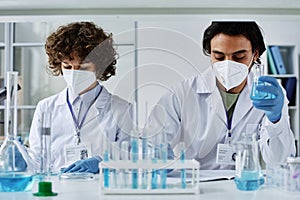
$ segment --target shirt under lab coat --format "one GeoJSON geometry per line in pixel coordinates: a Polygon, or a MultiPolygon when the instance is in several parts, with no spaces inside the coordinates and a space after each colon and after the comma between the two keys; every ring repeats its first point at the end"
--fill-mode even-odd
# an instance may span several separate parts
{"type": "MultiPolygon", "coordinates": [[[[211,69],[209,69],[204,72],[180,83],[174,87],[160,99],[148,118],[144,131],[148,134],[149,139],[154,138],[156,134],[165,133],[168,141],[177,156],[179,155],[179,150],[175,147],[180,141],[184,141],[187,148],[186,155],[186,159],[195,159],[199,161],[202,169],[234,169],[233,165],[220,165],[216,163],[217,144],[228,143],[228,125],[225,108],[219,91],[216,85],[216,79],[211,69]]],[[[295,155],[296,150],[294,136],[290,128],[288,109],[288,101],[285,97],[281,119],[275,124],[269,121],[263,111],[255,108],[250,99],[250,95],[253,78],[252,74],[249,74],[245,88],[241,91],[232,117],[231,132],[231,141],[234,143],[241,140],[242,133],[256,130],[260,130],[258,134],[260,150],[263,158],[266,163],[284,161],[287,156],[295,155]]]]}
{"type": "MultiPolygon", "coordinates": [[[[103,85],[101,92],[89,110],[80,132],[80,138],[83,144],[91,143],[91,148],[92,156],[102,156],[103,148],[102,150],[103,139],[107,139],[111,142],[117,141],[121,142],[125,140],[129,141],[129,134],[132,127],[132,105],[117,96],[110,94],[103,85]]],[[[34,159],[36,163],[39,163],[40,147],[40,131],[42,115],[43,112],[50,112],[52,117],[51,128],[51,160],[53,171],[57,171],[62,167],[64,167],[71,163],[65,163],[64,146],[67,145],[75,145],[76,139],[76,130],[69,107],[66,100],[67,88],[61,92],[38,102],[34,115],[30,131],[29,140],[30,150],[29,148],[29,153],[32,159],[34,159]]]]}

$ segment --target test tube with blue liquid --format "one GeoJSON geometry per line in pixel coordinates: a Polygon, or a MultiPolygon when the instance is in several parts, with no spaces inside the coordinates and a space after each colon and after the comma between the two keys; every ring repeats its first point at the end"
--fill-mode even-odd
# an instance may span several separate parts
{"type": "MultiPolygon", "coordinates": [[[[147,135],[146,130],[144,133],[143,131],[142,140],[142,159],[145,161],[149,160],[148,159],[148,148],[147,135]]],[[[148,173],[146,169],[143,169],[142,172],[142,187],[143,189],[147,189],[148,185],[148,173]]]]}
{"type": "Polygon", "coordinates": [[[258,63],[254,63],[251,70],[253,72],[254,78],[253,76],[253,81],[251,93],[251,99],[258,99],[256,100],[263,99],[274,99],[275,97],[275,95],[271,93],[265,92],[261,92],[256,89],[258,85],[264,85],[269,84],[261,81],[259,81],[259,77],[263,75],[263,65],[258,63]]]}
{"type": "MultiPolygon", "coordinates": [[[[152,169],[151,174],[151,189],[156,189],[158,188],[158,184],[157,181],[158,183],[157,173],[157,169],[152,169]]],[[[154,147],[156,146],[154,145],[150,148],[151,156],[151,162],[153,163],[157,163],[158,152],[158,148],[154,147]]]]}
{"type": "MultiPolygon", "coordinates": [[[[121,144],[121,158],[124,162],[125,161],[129,160],[128,147],[128,141],[123,141],[121,144]]],[[[129,184],[128,183],[128,173],[124,168],[121,172],[121,188],[127,188],[129,184]]]]}
{"type": "MultiPolygon", "coordinates": [[[[118,147],[119,143],[117,142],[113,142],[112,145],[112,160],[117,161],[121,160],[120,159],[119,146],[118,147]]],[[[112,187],[117,188],[118,186],[118,170],[116,169],[112,169],[112,187]]]]}
{"type": "MultiPolygon", "coordinates": [[[[185,144],[184,142],[180,142],[179,144],[180,154],[180,159],[181,163],[184,163],[185,161],[185,144]]],[[[181,188],[184,189],[186,188],[186,171],[185,169],[181,169],[180,175],[181,181],[181,188]]]]}
{"type": "MultiPolygon", "coordinates": [[[[138,131],[135,129],[134,128],[131,132],[131,159],[133,163],[137,163],[138,159],[138,145],[139,147],[138,140],[138,131]]],[[[132,169],[132,189],[137,189],[138,187],[138,169],[132,169]]]]}
{"type": "MultiPolygon", "coordinates": [[[[167,143],[166,136],[163,132],[160,136],[161,140],[160,144],[160,159],[161,159],[163,163],[165,163],[167,162],[168,154],[168,147],[167,143]]],[[[165,167],[167,166],[163,166],[163,167],[160,171],[161,183],[161,187],[162,189],[166,189],[167,187],[167,169],[165,167]]]]}
{"type": "MultiPolygon", "coordinates": [[[[103,162],[108,162],[109,160],[110,155],[109,154],[109,147],[108,142],[106,137],[103,137],[103,142],[102,140],[103,146],[103,162]]],[[[104,168],[103,170],[104,182],[104,186],[105,188],[109,188],[110,186],[110,169],[108,168],[104,168]]]]}
{"type": "MultiPolygon", "coordinates": [[[[133,163],[137,163],[138,159],[139,145],[138,139],[139,139],[138,125],[137,116],[138,116],[137,111],[137,104],[134,100],[133,107],[133,127],[131,131],[131,160],[133,163]]],[[[138,169],[132,169],[132,189],[137,189],[138,187],[138,169]]]]}

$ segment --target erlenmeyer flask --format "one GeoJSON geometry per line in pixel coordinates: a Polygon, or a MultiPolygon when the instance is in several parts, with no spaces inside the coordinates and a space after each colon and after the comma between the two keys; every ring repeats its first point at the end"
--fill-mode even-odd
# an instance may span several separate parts
{"type": "Polygon", "coordinates": [[[256,139],[256,135],[254,134],[244,134],[241,142],[237,143],[236,167],[236,169],[235,182],[238,189],[243,190],[255,190],[259,188],[264,182],[264,179],[262,174],[260,165],[259,160],[258,143],[256,139]]]}
{"type": "Polygon", "coordinates": [[[33,163],[27,153],[24,147],[18,139],[17,134],[17,90],[18,72],[7,72],[7,89],[5,113],[5,139],[3,143],[0,148],[0,192],[6,192],[25,191],[31,189],[33,182],[33,175],[30,171],[35,168],[33,163]]]}

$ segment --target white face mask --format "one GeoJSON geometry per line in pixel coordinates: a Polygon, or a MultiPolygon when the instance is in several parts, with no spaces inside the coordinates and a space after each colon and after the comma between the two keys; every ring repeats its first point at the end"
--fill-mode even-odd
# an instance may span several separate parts
{"type": "Polygon", "coordinates": [[[239,85],[244,81],[248,74],[248,66],[244,64],[236,62],[229,60],[223,60],[225,61],[221,61],[213,63],[213,68],[215,75],[220,83],[225,87],[227,91],[239,85]]]}
{"type": "Polygon", "coordinates": [[[92,84],[96,81],[96,77],[94,72],[82,70],[72,70],[62,69],[64,79],[66,82],[69,88],[73,94],[77,95],[86,89],[92,84]]]}

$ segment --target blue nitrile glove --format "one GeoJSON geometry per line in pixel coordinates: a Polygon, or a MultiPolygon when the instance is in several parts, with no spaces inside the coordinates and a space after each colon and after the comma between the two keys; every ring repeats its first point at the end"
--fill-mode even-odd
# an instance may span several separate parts
{"type": "Polygon", "coordinates": [[[270,121],[274,123],[280,120],[283,106],[284,102],[284,95],[280,85],[276,79],[276,78],[268,76],[261,76],[260,78],[259,76],[259,81],[266,82],[270,84],[271,85],[258,85],[256,89],[260,92],[267,92],[275,95],[275,99],[259,99],[259,100],[251,98],[253,103],[254,107],[258,109],[264,110],[266,115],[270,121]]]}
{"type": "Polygon", "coordinates": [[[93,157],[91,158],[86,159],[82,160],[79,160],[72,164],[63,171],[64,173],[73,172],[85,172],[98,173],[99,171],[99,166],[98,168],[99,163],[101,160],[101,158],[97,157],[93,157]]]}

